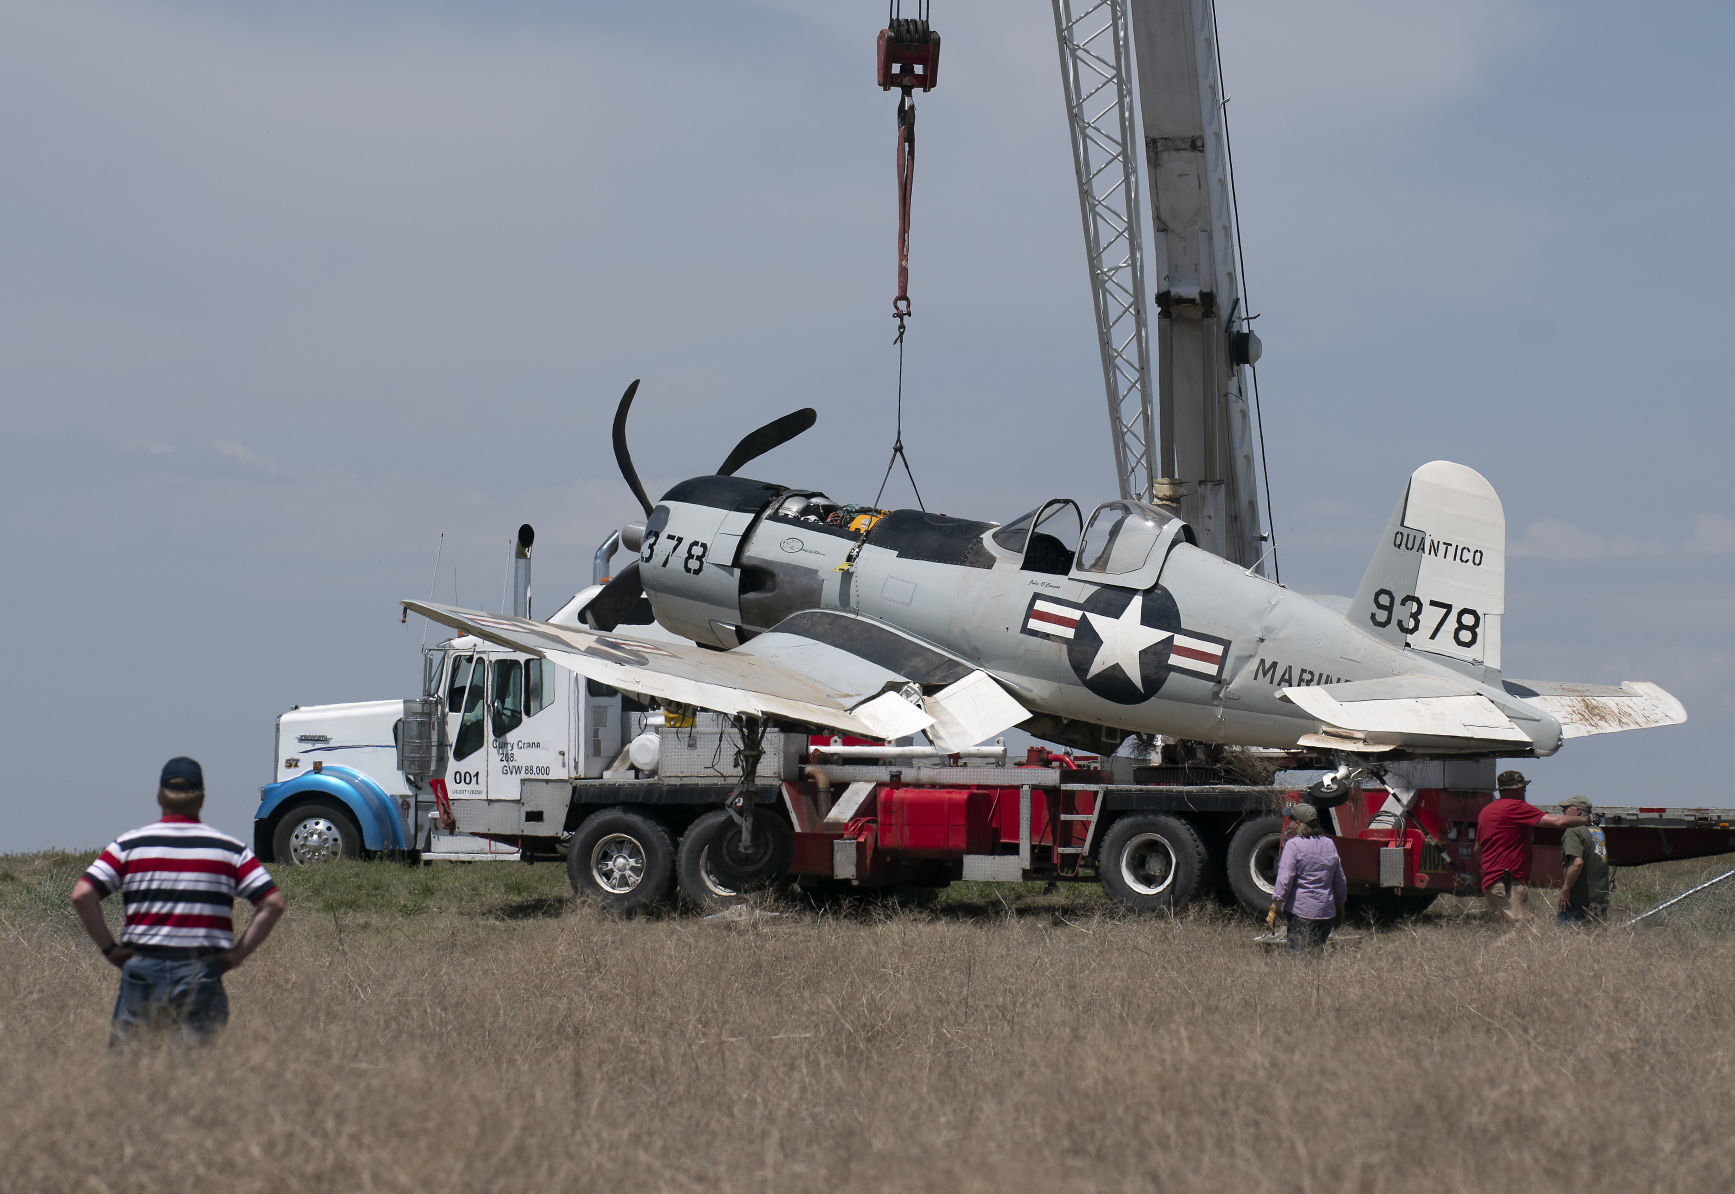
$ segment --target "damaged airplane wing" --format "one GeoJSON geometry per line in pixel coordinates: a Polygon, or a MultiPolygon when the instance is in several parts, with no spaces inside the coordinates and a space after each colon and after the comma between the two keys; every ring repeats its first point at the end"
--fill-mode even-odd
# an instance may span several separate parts
{"type": "Polygon", "coordinates": [[[1685,723],[1687,715],[1682,703],[1655,683],[1627,681],[1617,686],[1509,679],[1503,683],[1506,691],[1556,718],[1561,724],[1563,737],[1569,739],[1599,734],[1685,723]]]}
{"type": "Polygon", "coordinates": [[[1029,713],[988,674],[939,656],[951,666],[937,670],[921,657],[924,646],[890,629],[867,625],[903,643],[902,659],[873,650],[884,662],[811,636],[812,626],[772,630],[733,650],[717,651],[683,643],[647,641],[613,633],[502,616],[415,601],[403,601],[405,608],[455,630],[541,657],[601,683],[676,704],[700,707],[725,714],[779,718],[869,738],[892,740],[921,731],[943,749],[963,749],[1026,718],[1029,713]],[[919,694],[919,680],[946,681],[946,688],[924,699],[919,694]],[[917,666],[895,669],[886,662],[926,664],[927,674],[911,677],[917,666]]]}

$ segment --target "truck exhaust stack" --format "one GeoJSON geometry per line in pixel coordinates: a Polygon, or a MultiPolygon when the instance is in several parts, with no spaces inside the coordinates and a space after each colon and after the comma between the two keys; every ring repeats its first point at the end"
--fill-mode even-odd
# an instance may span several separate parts
{"type": "Polygon", "coordinates": [[[512,603],[511,610],[512,616],[527,619],[531,618],[531,550],[534,539],[534,528],[527,523],[521,525],[518,529],[514,553],[512,603]]]}

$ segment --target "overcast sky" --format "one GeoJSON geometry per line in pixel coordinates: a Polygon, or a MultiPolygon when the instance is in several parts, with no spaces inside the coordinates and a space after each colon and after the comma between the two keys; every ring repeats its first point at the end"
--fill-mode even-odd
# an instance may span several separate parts
{"type": "MultiPolygon", "coordinates": [[[[211,821],[243,835],[270,769],[274,718],[293,704],[415,695],[422,626],[398,624],[398,598],[427,595],[442,532],[441,600],[498,608],[512,531],[532,521],[539,611],[586,583],[595,544],[637,510],[612,465],[607,422],[625,382],[643,376],[632,439],[650,490],[713,466],[744,429],[803,404],[819,409],[819,427],[755,471],[864,502],[873,496],[892,441],[893,97],[871,81],[883,2],[403,3],[0,0],[0,487],[1,601],[15,662],[0,703],[13,743],[0,850],[95,846],[150,815],[157,767],[183,751],[205,761],[211,821]]],[[[1283,579],[1303,591],[1351,593],[1409,471],[1439,457],[1479,468],[1503,495],[1511,537],[1505,669],[1522,678],[1659,681],[1688,705],[1688,726],[1584,741],[1529,766],[1538,800],[1580,791],[1603,803],[1735,803],[1720,740],[1729,721],[1735,496],[1724,342],[1730,322],[1734,10],[1725,5],[1462,0],[1455,5],[1223,0],[1221,22],[1250,293],[1265,351],[1260,374],[1283,579]]],[[[908,450],[930,508],[1004,520],[1057,493],[1092,504],[1115,489],[1049,6],[1041,0],[936,0],[945,53],[940,88],[922,99],[906,385],[908,450]]]]}

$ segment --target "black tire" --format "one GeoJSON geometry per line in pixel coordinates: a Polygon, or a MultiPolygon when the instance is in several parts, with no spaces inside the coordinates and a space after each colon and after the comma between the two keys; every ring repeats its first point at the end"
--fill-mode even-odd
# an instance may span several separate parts
{"type": "Polygon", "coordinates": [[[1111,897],[1129,907],[1142,911],[1180,910],[1197,894],[1206,870],[1206,853],[1196,831],[1177,816],[1161,815],[1127,815],[1114,822],[1100,846],[1098,865],[1102,886],[1111,897]]]}
{"type": "Polygon", "coordinates": [[[1231,836],[1228,851],[1228,881],[1239,904],[1250,912],[1261,915],[1268,911],[1272,901],[1280,851],[1283,816],[1275,812],[1250,817],[1241,823],[1231,836]]]}
{"type": "Polygon", "coordinates": [[[667,831],[657,822],[635,812],[614,809],[595,812],[579,826],[570,843],[567,856],[567,873],[576,895],[617,913],[635,912],[669,895],[673,874],[673,851],[667,831]]]}
{"type": "Polygon", "coordinates": [[[316,801],[298,805],[279,816],[273,834],[273,862],[294,865],[313,865],[341,858],[356,859],[362,855],[363,842],[359,828],[351,815],[337,804],[316,801]]]}
{"type": "Polygon", "coordinates": [[[793,831],[785,819],[775,813],[757,809],[753,819],[753,849],[745,856],[740,849],[739,827],[726,810],[716,809],[699,816],[682,836],[677,854],[676,875],[681,893],[701,909],[719,909],[741,902],[749,891],[775,886],[786,877],[794,855],[793,831]]]}

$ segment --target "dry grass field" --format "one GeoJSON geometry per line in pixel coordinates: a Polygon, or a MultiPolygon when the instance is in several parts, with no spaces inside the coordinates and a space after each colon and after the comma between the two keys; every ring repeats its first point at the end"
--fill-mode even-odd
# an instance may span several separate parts
{"type": "MultiPolygon", "coordinates": [[[[1261,950],[1251,922],[1211,910],[1174,919],[1123,915],[1090,890],[966,889],[922,909],[868,906],[723,922],[671,914],[624,922],[571,903],[558,867],[357,864],[283,876],[291,910],[268,947],[228,979],[235,1014],[221,1042],[202,1053],[150,1048],[117,1058],[104,1052],[115,974],[82,936],[64,898],[85,858],[72,854],[0,857],[1,1180],[8,1191],[575,1191],[900,1190],[1377,1191],[1728,1190],[1735,1182],[1735,1066],[1730,1057],[1735,934],[1704,916],[1635,932],[1491,931],[1456,901],[1409,928],[1365,935],[1312,963],[1261,950]]],[[[1685,887],[1703,864],[1624,873],[1626,902],[1685,887]]]]}

